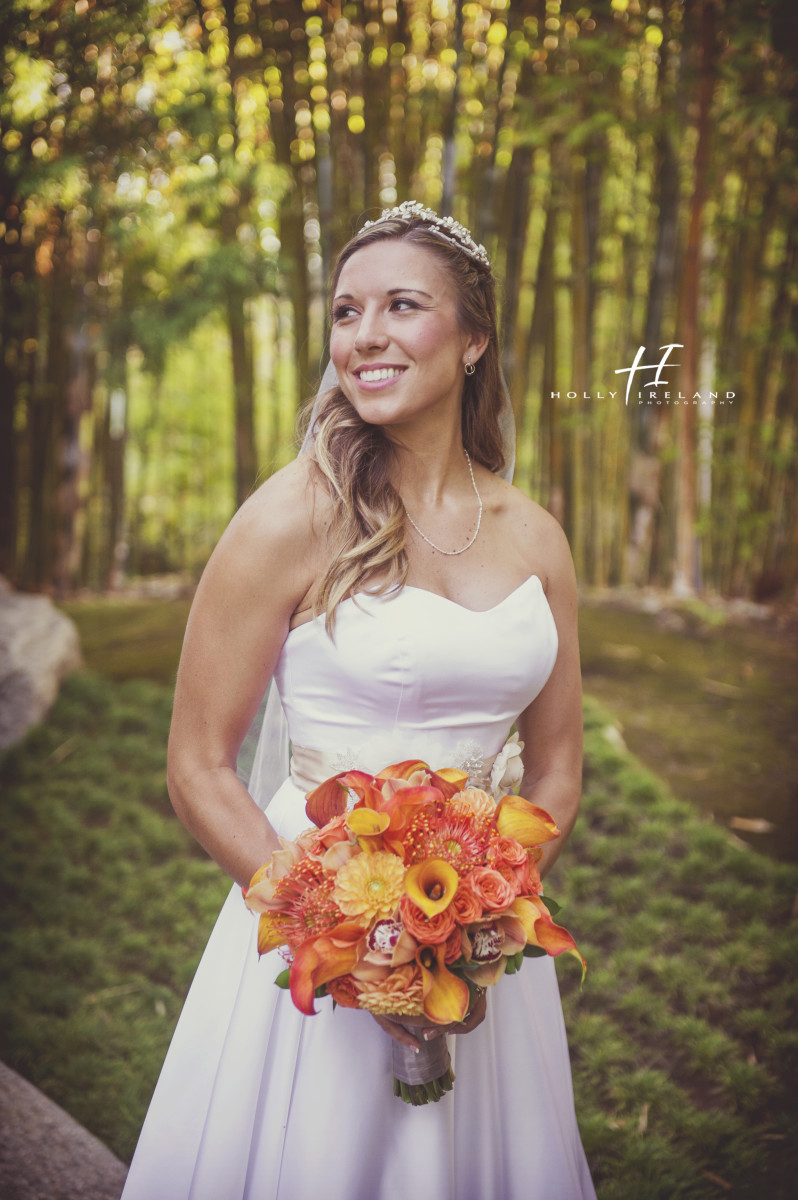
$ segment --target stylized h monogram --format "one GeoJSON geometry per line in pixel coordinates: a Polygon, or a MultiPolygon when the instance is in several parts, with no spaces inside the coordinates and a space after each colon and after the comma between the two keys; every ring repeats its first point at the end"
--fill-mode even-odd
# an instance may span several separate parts
{"type": "MultiPolygon", "coordinates": [[[[616,374],[628,373],[625,404],[628,405],[629,396],[632,385],[634,375],[637,371],[650,370],[656,370],[656,374],[652,382],[646,386],[655,387],[663,384],[667,386],[668,381],[661,378],[661,373],[667,363],[671,351],[675,348],[683,348],[683,344],[677,343],[673,343],[660,347],[664,352],[659,364],[641,364],[640,360],[645,351],[645,346],[641,345],[638,349],[633,365],[629,368],[615,369],[616,374]]],[[[672,366],[678,366],[678,363],[673,363],[672,366]]]]}

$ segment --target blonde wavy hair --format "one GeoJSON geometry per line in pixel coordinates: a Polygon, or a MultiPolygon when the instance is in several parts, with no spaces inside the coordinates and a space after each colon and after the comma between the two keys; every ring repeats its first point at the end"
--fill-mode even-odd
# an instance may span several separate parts
{"type": "MultiPolygon", "coordinates": [[[[409,566],[406,550],[406,511],[389,475],[396,451],[381,427],[364,422],[338,386],[319,397],[312,454],[332,501],[331,542],[334,548],[332,561],[316,588],[313,600],[314,615],[326,612],[326,630],[332,635],[337,604],[365,589],[381,595],[406,581],[409,566]]],[[[490,269],[434,234],[422,221],[390,218],[362,230],[342,249],[333,272],[329,295],[334,296],[342,267],[357,251],[380,240],[399,239],[425,247],[439,259],[457,296],[457,318],[462,329],[490,339],[473,375],[465,377],[462,404],[462,441],[471,458],[496,473],[505,465],[499,419],[503,396],[496,317],[495,282],[490,269]]],[[[310,418],[311,402],[303,412],[305,426],[310,418]]]]}

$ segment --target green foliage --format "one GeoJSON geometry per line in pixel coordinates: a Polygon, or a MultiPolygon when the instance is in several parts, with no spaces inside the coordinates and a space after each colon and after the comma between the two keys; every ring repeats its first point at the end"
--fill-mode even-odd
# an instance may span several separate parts
{"type": "MultiPolygon", "coordinates": [[[[86,484],[85,578],[106,581],[109,561],[128,539],[147,558],[157,537],[138,547],[150,492],[128,493],[129,530],[119,530],[120,473],[107,465],[109,394],[124,390],[125,356],[135,346],[138,366],[161,381],[188,350],[213,372],[220,352],[202,339],[209,326],[239,333],[235,390],[242,410],[251,407],[253,358],[272,363],[277,403],[294,407],[313,385],[324,348],[324,275],[361,216],[409,196],[452,208],[487,246],[504,282],[505,363],[519,415],[518,480],[538,496],[561,495],[580,574],[602,584],[628,576],[635,445],[647,423],[605,396],[657,312],[662,340],[684,341],[676,327],[686,259],[678,240],[662,261],[656,248],[672,228],[687,229],[698,166],[696,115],[703,78],[713,84],[703,233],[707,238],[699,335],[710,376],[701,386],[736,390],[736,408],[713,412],[707,511],[687,514],[700,541],[704,575],[724,590],[790,587],[796,440],[789,390],[795,361],[794,239],[791,222],[797,169],[794,32],[784,4],[711,5],[716,34],[703,50],[696,12],[682,0],[663,6],[618,3],[578,7],[491,3],[351,6],[242,3],[133,0],[120,4],[0,5],[0,141],[3,150],[0,261],[3,386],[17,403],[1,434],[19,436],[21,477],[28,478],[24,446],[38,442],[38,415],[46,408],[57,431],[77,348],[87,356],[81,452],[94,460],[86,484]],[[251,305],[277,296],[291,317],[255,325],[251,305]],[[592,398],[542,401],[571,387],[592,398]],[[674,182],[674,212],[665,194],[674,182]]],[[[259,411],[258,460],[235,461],[233,443],[251,440],[250,425],[229,406],[217,429],[214,475],[239,502],[255,476],[283,459],[280,423],[259,411]]],[[[658,456],[664,470],[653,546],[639,570],[649,578],[670,578],[674,520],[672,474],[681,462],[674,410],[656,415],[658,456]]],[[[147,392],[145,423],[168,477],[156,506],[188,516],[159,417],[172,395],[147,392]]],[[[44,537],[23,489],[18,505],[21,548],[44,537]]],[[[29,485],[55,513],[63,499],[54,471],[29,485]]],[[[64,502],[59,517],[81,538],[80,505],[64,502]]],[[[129,431],[127,468],[143,451],[138,426],[129,431]]],[[[27,584],[49,585],[57,571],[49,561],[27,584]]],[[[234,390],[226,351],[224,396],[234,390]]],[[[78,453],[50,446],[52,462],[78,453]]],[[[19,560],[13,546],[0,549],[12,566],[19,560]]],[[[191,554],[193,528],[177,549],[191,554]]],[[[41,556],[56,557],[52,536],[41,556]]]]}

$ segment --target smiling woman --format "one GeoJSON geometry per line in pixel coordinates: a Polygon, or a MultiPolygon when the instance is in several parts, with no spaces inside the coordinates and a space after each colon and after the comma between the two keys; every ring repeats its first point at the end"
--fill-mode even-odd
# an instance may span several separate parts
{"type": "Polygon", "coordinates": [[[396,242],[365,247],[342,266],[332,307],[331,357],[343,392],[363,421],[389,427],[398,435],[406,421],[426,422],[435,427],[444,409],[450,423],[459,426],[465,364],[480,359],[488,340],[460,327],[455,292],[450,281],[427,248],[396,242]]]}
{"type": "MultiPolygon", "coordinates": [[[[333,559],[318,588],[315,602],[325,609],[330,630],[336,605],[357,582],[382,592],[408,580],[407,537],[448,557],[465,552],[477,538],[483,515],[482,489],[492,487],[506,460],[499,419],[504,402],[496,325],[495,282],[480,247],[468,253],[425,221],[409,220],[393,211],[387,219],[367,226],[342,252],[333,277],[331,355],[340,385],[319,399],[313,411],[314,455],[334,494],[347,498],[330,517],[343,546],[352,551],[333,559]],[[436,486],[430,464],[446,456],[449,479],[436,486]],[[476,483],[472,460],[487,469],[476,483]],[[374,531],[367,541],[361,536],[364,526],[374,531]]],[[[486,595],[485,581],[460,571],[459,585],[480,590],[475,607],[501,598],[495,590],[486,595]]],[[[448,584],[437,575],[429,590],[445,592],[448,584]]],[[[309,601],[291,623],[297,624],[312,611],[309,601]]]]}
{"type": "MultiPolygon", "coordinates": [[[[380,833],[367,813],[336,829],[346,863],[333,879],[323,833],[304,834],[319,895],[292,908],[298,938],[291,975],[300,979],[303,1011],[312,1013],[319,945],[346,970],[332,981],[338,1005],[304,1017],[272,983],[284,965],[268,940],[258,961],[258,929],[234,886],[206,950],[164,1066],[130,1172],[124,1200],[296,1200],[322,1193],[331,1200],[486,1200],[590,1200],[595,1196],[577,1130],[557,983],[551,958],[529,958],[519,976],[481,991],[481,971],[497,972],[495,912],[508,902],[520,877],[534,900],[577,815],[581,773],[581,707],[574,572],[565,538],[555,520],[499,476],[505,457],[499,418],[504,401],[496,333],[494,283],[485,254],[459,226],[411,203],[367,226],[343,251],[333,277],[331,354],[339,382],[316,399],[305,453],[265,483],[233,520],[208,564],[191,611],[178,678],[169,751],[169,793],[182,820],[221,865],[273,914],[271,886],[336,772],[357,768],[365,779],[389,763],[455,768],[458,802],[470,814],[432,839],[432,811],[418,809],[418,835],[403,848],[349,857],[349,848],[380,833]],[[236,754],[271,678],[286,715],[293,753],[289,778],[274,782],[256,768],[248,793],[235,774],[236,754]],[[452,1034],[457,1091],[418,1110],[393,1097],[392,1048],[442,1050],[452,1034]],[[552,813],[551,839],[513,865],[500,843],[478,846],[490,862],[478,866],[467,833],[500,809],[519,821],[531,804],[552,813]],[[514,722],[524,767],[512,776],[523,799],[502,801],[508,752],[500,753],[514,722]],[[474,981],[456,980],[458,1005],[450,1004],[455,959],[474,981]],[[468,934],[461,946],[454,943],[455,911],[468,934]],[[401,943],[402,963],[387,961],[401,943]]],[[[265,760],[271,729],[265,729],[256,765],[265,760]]],[[[437,803],[420,784],[418,805],[437,803]]]]}

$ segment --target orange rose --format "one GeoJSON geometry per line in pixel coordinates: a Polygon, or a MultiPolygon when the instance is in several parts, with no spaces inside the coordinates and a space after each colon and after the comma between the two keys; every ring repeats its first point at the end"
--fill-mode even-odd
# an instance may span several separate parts
{"type": "Polygon", "coordinates": [[[482,916],[483,908],[482,904],[474,892],[468,885],[467,881],[461,880],[456,893],[451,902],[450,909],[459,925],[465,925],[477,920],[482,916]]]}
{"type": "Polygon", "coordinates": [[[519,893],[519,885],[517,871],[521,868],[515,868],[503,862],[497,863],[494,869],[504,878],[513,890],[514,897],[519,893]]]}
{"type": "Polygon", "coordinates": [[[349,973],[336,979],[329,981],[326,986],[328,994],[332,996],[336,1003],[342,1007],[359,1008],[358,998],[362,990],[362,985],[349,973]]]}
{"type": "Polygon", "coordinates": [[[496,864],[500,862],[513,867],[522,865],[528,858],[527,851],[512,837],[499,837],[495,845],[496,864]]]}
{"type": "Polygon", "coordinates": [[[521,896],[539,896],[542,891],[542,885],[538,868],[533,858],[530,854],[520,866],[513,868],[516,881],[517,894],[521,896]]]}
{"type": "Polygon", "coordinates": [[[467,877],[468,883],[485,909],[495,911],[508,907],[514,900],[516,896],[516,889],[498,871],[488,867],[477,867],[472,870],[467,877]]]}
{"type": "Polygon", "coordinates": [[[448,938],[445,944],[444,951],[444,961],[446,965],[449,965],[457,960],[462,955],[462,932],[459,926],[455,926],[448,938]]]}
{"type": "Polygon", "coordinates": [[[400,903],[400,915],[406,930],[422,945],[435,945],[445,943],[455,927],[455,917],[451,905],[445,910],[436,914],[432,918],[427,918],[421,909],[408,896],[404,895],[400,903]]]}
{"type": "Polygon", "coordinates": [[[338,843],[352,840],[349,832],[345,825],[346,812],[334,818],[320,829],[307,830],[296,839],[297,844],[309,854],[315,857],[321,857],[327,849],[338,843]]]}
{"type": "Polygon", "coordinates": [[[530,852],[528,861],[529,871],[527,886],[528,890],[527,894],[540,895],[543,889],[539,870],[537,866],[538,859],[530,852]]]}

